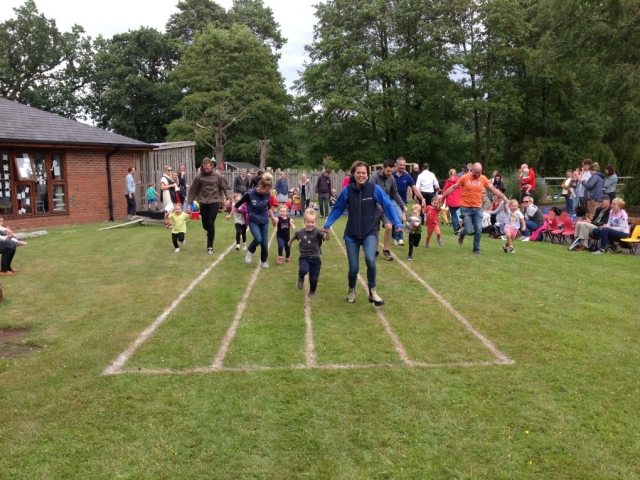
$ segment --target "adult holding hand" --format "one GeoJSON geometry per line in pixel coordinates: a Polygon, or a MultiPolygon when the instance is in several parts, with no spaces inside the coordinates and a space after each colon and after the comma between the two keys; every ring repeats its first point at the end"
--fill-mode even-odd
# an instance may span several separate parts
{"type": "Polygon", "coordinates": [[[443,192],[442,196],[443,200],[460,187],[462,190],[460,205],[460,209],[463,220],[464,228],[459,232],[458,243],[461,246],[466,235],[470,235],[474,231],[473,254],[480,254],[480,244],[482,233],[482,221],[483,217],[482,202],[482,194],[485,188],[490,190],[496,196],[506,202],[507,200],[506,196],[492,185],[490,180],[482,174],[483,168],[480,162],[473,164],[470,174],[468,173],[459,178],[457,182],[443,192]]]}
{"type": "Polygon", "coordinates": [[[248,247],[248,252],[245,258],[245,262],[249,264],[252,262],[253,256],[259,245],[261,248],[261,264],[263,268],[269,267],[267,260],[268,258],[268,232],[269,218],[274,225],[277,225],[277,220],[274,216],[269,204],[273,185],[271,174],[265,174],[256,187],[251,189],[243,195],[241,199],[233,205],[231,211],[224,219],[229,220],[238,209],[245,203],[247,204],[247,210],[249,221],[249,229],[254,239],[248,247]]]}
{"type": "Polygon", "coordinates": [[[386,217],[392,221],[394,227],[397,231],[402,230],[403,226],[389,198],[381,187],[368,182],[368,165],[362,161],[355,161],[351,168],[351,179],[347,187],[342,190],[323,228],[326,233],[339,218],[346,209],[348,214],[344,237],[349,267],[348,276],[348,293],[346,301],[354,304],[356,297],[355,287],[359,270],[359,251],[363,248],[367,269],[367,280],[369,291],[369,302],[379,307],[385,303],[376,291],[376,265],[375,254],[378,242],[377,233],[376,210],[381,207],[386,217]]]}
{"type": "Polygon", "coordinates": [[[194,200],[197,200],[200,206],[200,214],[203,228],[207,234],[207,254],[213,254],[213,245],[215,237],[215,222],[219,209],[220,205],[223,201],[223,194],[226,198],[226,205],[229,205],[231,199],[233,194],[229,184],[225,178],[214,168],[212,160],[206,156],[202,162],[200,172],[195,178],[188,193],[187,200],[187,214],[191,213],[191,206],[194,200]]]}

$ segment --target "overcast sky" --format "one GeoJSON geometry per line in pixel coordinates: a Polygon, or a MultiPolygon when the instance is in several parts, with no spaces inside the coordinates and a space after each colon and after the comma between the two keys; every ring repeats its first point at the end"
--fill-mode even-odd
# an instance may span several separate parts
{"type": "MultiPolygon", "coordinates": [[[[110,0],[106,1],[76,0],[35,0],[38,10],[48,18],[55,19],[59,30],[68,32],[74,23],[83,27],[89,36],[94,38],[100,35],[109,38],[115,34],[137,29],[142,26],[151,27],[163,32],[170,16],[178,11],[176,7],[178,0],[110,0]]],[[[292,87],[292,82],[298,78],[298,73],[307,57],[304,50],[304,46],[311,43],[313,35],[313,26],[315,21],[313,4],[319,3],[319,0],[263,0],[264,5],[272,9],[276,21],[280,24],[283,35],[288,40],[282,51],[282,56],[279,66],[288,87],[292,87]]],[[[14,16],[13,8],[23,5],[26,0],[0,0],[0,22],[14,16]]],[[[216,0],[218,4],[228,9],[232,6],[232,0],[216,0]]]]}

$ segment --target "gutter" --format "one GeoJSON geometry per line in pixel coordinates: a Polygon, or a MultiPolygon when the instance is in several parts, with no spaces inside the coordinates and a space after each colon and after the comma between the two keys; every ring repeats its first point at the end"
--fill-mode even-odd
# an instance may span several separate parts
{"type": "Polygon", "coordinates": [[[113,196],[111,174],[111,156],[116,153],[120,151],[120,147],[116,147],[116,149],[106,154],[106,165],[107,177],[108,195],[109,217],[109,222],[114,222],[114,209],[113,196]]]}

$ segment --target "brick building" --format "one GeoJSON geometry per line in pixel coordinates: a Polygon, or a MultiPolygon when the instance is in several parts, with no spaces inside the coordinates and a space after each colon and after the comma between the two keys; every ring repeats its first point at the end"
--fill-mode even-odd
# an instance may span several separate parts
{"type": "Polygon", "coordinates": [[[96,222],[126,218],[126,200],[124,194],[124,181],[128,168],[134,166],[139,167],[141,160],[148,157],[154,146],[53,114],[0,98],[0,215],[6,219],[6,223],[15,229],[30,229],[61,225],[96,222]]]}

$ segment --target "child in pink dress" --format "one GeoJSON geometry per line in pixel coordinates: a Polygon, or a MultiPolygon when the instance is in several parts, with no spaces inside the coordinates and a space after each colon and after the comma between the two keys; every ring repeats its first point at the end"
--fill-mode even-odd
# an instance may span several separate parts
{"type": "Polygon", "coordinates": [[[429,248],[429,243],[432,235],[435,231],[437,239],[439,245],[443,247],[443,243],[441,239],[441,232],[439,226],[439,217],[441,204],[438,196],[434,196],[431,202],[431,204],[425,207],[424,211],[426,218],[425,224],[427,228],[427,236],[425,246],[425,248],[429,248]]]}

